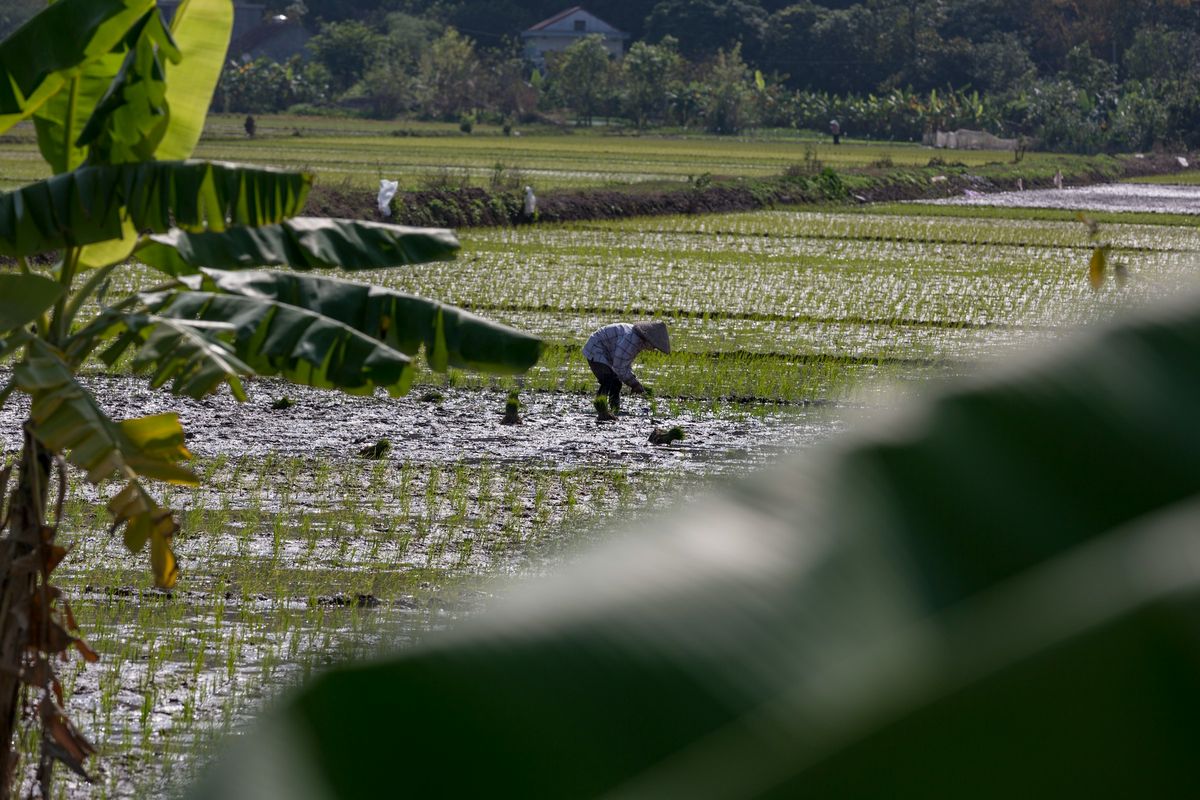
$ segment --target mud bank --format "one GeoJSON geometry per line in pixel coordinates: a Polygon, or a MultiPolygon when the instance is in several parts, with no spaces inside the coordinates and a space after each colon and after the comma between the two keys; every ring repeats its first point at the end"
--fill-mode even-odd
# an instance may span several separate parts
{"type": "MultiPolygon", "coordinates": [[[[1044,163],[1036,166],[1019,163],[996,163],[973,167],[953,162],[953,155],[937,150],[926,167],[875,167],[788,174],[761,179],[722,178],[665,187],[632,186],[608,189],[550,190],[539,196],[536,221],[523,216],[523,196],[517,191],[491,192],[478,187],[402,193],[394,200],[392,221],[409,225],[464,228],[623,218],[641,216],[733,212],[783,206],[854,202],[858,203],[945,199],[969,192],[986,193],[1052,187],[1055,169],[1044,163]]],[[[1064,160],[1063,179],[1067,186],[1082,186],[1183,171],[1175,155],[1155,154],[1143,156],[1102,156],[1064,160]]],[[[307,214],[352,218],[382,219],[371,192],[319,185],[312,190],[306,209],[307,214]]]]}

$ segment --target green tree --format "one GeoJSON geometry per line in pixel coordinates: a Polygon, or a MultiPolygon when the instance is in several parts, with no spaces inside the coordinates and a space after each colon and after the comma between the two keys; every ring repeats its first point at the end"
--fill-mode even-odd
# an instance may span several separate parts
{"type": "Polygon", "coordinates": [[[608,100],[610,93],[610,58],[601,35],[593,34],[574,42],[562,52],[561,56],[550,60],[548,64],[558,92],[563,99],[574,110],[581,123],[591,126],[594,116],[608,100]]]}
{"type": "Polygon", "coordinates": [[[705,84],[705,96],[703,107],[706,124],[709,131],[721,134],[733,134],[754,123],[753,114],[754,88],[751,71],[742,59],[740,45],[735,45],[730,52],[720,51],[709,70],[705,84]]]}
{"type": "Polygon", "coordinates": [[[1190,30],[1172,30],[1162,26],[1147,26],[1137,31],[1131,44],[1124,54],[1124,65],[1127,76],[1135,80],[1164,82],[1195,73],[1200,66],[1200,34],[1190,30]]]}
{"type": "Polygon", "coordinates": [[[483,62],[484,81],[481,96],[488,109],[502,119],[510,122],[527,120],[537,111],[539,91],[526,79],[530,74],[519,42],[511,41],[503,46],[486,50],[483,62]]]}
{"type": "Polygon", "coordinates": [[[758,0],[661,0],[651,11],[645,22],[646,39],[657,41],[669,35],[678,39],[681,52],[692,60],[706,59],[719,49],[729,50],[736,43],[741,43],[749,53],[757,55],[766,27],[767,15],[758,0]]]}
{"type": "Polygon", "coordinates": [[[453,28],[448,28],[421,56],[417,78],[419,102],[422,112],[428,116],[440,119],[455,119],[465,113],[473,111],[480,103],[479,93],[481,76],[481,65],[472,39],[464,36],[453,28]]]}
{"type": "Polygon", "coordinates": [[[528,368],[541,353],[539,340],[436,302],[363,284],[308,273],[321,268],[375,269],[452,256],[458,245],[452,233],[363,222],[299,217],[313,178],[308,174],[192,160],[234,21],[231,0],[192,0],[180,8],[168,30],[153,0],[58,0],[0,45],[0,131],[33,117],[40,149],[55,176],[0,196],[0,254],[16,266],[0,272],[0,357],[13,365],[0,402],[21,391],[30,403],[18,462],[0,471],[0,498],[8,492],[0,550],[0,778],[0,798],[11,797],[15,777],[14,734],[21,707],[38,708],[42,746],[38,773],[43,796],[49,797],[55,760],[81,773],[93,747],[65,716],[55,664],[72,647],[90,661],[98,658],[74,633],[74,617],[49,576],[67,551],[56,543],[62,524],[61,501],[74,466],[108,498],[107,509],[131,552],[147,552],[156,586],[170,588],[179,575],[171,544],[178,527],[173,510],[159,504],[153,484],[197,485],[177,414],[113,419],[76,377],[83,365],[129,363],[155,385],[197,399],[225,387],[244,400],[243,375],[270,374],[311,386],[358,393],[407,391],[414,372],[413,356],[422,345],[434,370],[455,366],[514,372],[528,368]],[[157,287],[125,297],[108,296],[106,289],[132,256],[162,273],[157,287]],[[299,273],[252,268],[259,266],[292,267],[299,273]]]}
{"type": "Polygon", "coordinates": [[[766,26],[762,51],[758,63],[764,68],[788,74],[790,85],[808,87],[818,84],[810,79],[812,71],[809,50],[812,45],[812,30],[818,19],[820,11],[810,0],[789,5],[771,15],[766,26]]]}
{"type": "Polygon", "coordinates": [[[666,37],[660,44],[650,44],[641,41],[633,43],[621,64],[621,84],[623,91],[623,104],[625,111],[635,122],[639,128],[643,128],[653,119],[660,119],[665,116],[672,90],[677,86],[682,74],[683,60],[676,50],[676,41],[671,37],[666,37]]]}
{"type": "Polygon", "coordinates": [[[316,60],[325,66],[329,73],[334,90],[340,93],[346,91],[361,79],[370,65],[377,57],[384,38],[369,26],[357,20],[348,21],[327,23],[322,28],[320,33],[312,38],[307,45],[316,60]]]}
{"type": "Polygon", "coordinates": [[[422,54],[444,31],[444,27],[433,20],[401,12],[395,12],[387,15],[385,22],[386,31],[382,45],[376,57],[399,63],[414,72],[422,54]]]}
{"type": "Polygon", "coordinates": [[[971,48],[967,76],[970,83],[981,91],[992,92],[999,94],[1012,93],[1030,88],[1037,75],[1036,68],[1026,49],[1016,35],[1011,33],[999,35],[971,48]]]}
{"type": "Polygon", "coordinates": [[[363,95],[370,101],[371,115],[383,119],[390,119],[399,113],[416,107],[419,99],[417,74],[420,57],[444,30],[438,22],[396,11],[386,16],[386,33],[377,41],[375,50],[361,78],[360,85],[363,95]]]}
{"type": "Polygon", "coordinates": [[[314,62],[306,65],[298,55],[283,65],[265,56],[245,63],[230,62],[225,66],[214,97],[214,105],[227,112],[258,113],[281,111],[297,103],[317,103],[325,100],[328,87],[328,76],[322,65],[314,62]]]}

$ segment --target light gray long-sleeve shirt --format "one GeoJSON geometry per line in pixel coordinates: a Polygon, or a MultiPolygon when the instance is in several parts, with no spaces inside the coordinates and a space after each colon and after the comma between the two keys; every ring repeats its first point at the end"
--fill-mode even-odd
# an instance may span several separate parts
{"type": "Polygon", "coordinates": [[[641,351],[652,347],[649,343],[636,333],[632,324],[624,323],[614,323],[598,329],[590,336],[583,348],[583,356],[590,361],[595,361],[609,366],[623,383],[632,386],[639,382],[632,370],[632,362],[641,351]]]}

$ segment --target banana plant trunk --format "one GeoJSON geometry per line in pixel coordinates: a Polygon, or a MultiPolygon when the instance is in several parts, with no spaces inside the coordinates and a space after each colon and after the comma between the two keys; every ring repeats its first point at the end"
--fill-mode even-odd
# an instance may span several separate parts
{"type": "Polygon", "coordinates": [[[16,487],[12,495],[6,537],[0,541],[0,800],[9,800],[15,790],[14,771],[19,759],[14,744],[16,728],[20,713],[23,657],[29,638],[30,600],[36,587],[37,571],[30,556],[40,547],[46,507],[50,467],[50,458],[26,428],[16,487]]]}

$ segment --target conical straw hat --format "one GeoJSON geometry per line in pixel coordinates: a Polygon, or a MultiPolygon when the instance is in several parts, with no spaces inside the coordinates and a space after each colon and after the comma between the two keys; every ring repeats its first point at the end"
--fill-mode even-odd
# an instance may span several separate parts
{"type": "Polygon", "coordinates": [[[664,322],[643,322],[634,324],[634,329],[657,350],[669,354],[671,349],[667,327],[664,322]]]}

